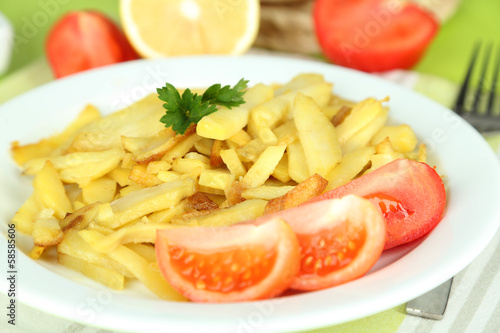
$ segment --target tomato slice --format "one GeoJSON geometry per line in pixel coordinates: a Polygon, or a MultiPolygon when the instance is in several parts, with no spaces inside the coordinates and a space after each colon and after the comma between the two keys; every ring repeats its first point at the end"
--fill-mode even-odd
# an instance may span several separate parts
{"type": "Polygon", "coordinates": [[[113,21],[106,16],[99,12],[93,11],[73,11],[68,13],[58,20],[49,33],[46,42],[46,54],[53,71],[56,78],[58,78],[93,68],[130,60],[139,59],[138,55],[132,47],[123,33],[113,21]]]}
{"type": "MultiPolygon", "coordinates": [[[[277,212],[268,216],[282,218],[289,224],[297,236],[301,248],[300,271],[292,282],[291,288],[298,290],[315,290],[335,286],[353,280],[362,276],[371,269],[382,253],[385,242],[386,232],[386,223],[379,210],[367,200],[357,196],[351,195],[339,199],[325,200],[277,212]]],[[[266,216],[253,222],[258,224],[260,219],[269,218],[266,216]]]]}
{"type": "Polygon", "coordinates": [[[316,0],[313,13],[317,38],[326,57],[333,62],[339,65],[369,72],[384,71],[398,68],[407,69],[416,64],[438,31],[439,25],[432,15],[414,4],[397,1],[373,0],[316,0]]]}
{"type": "Polygon", "coordinates": [[[268,217],[260,225],[244,224],[221,228],[198,228],[192,227],[158,230],[156,237],[156,253],[160,270],[169,283],[182,294],[191,300],[201,302],[225,302],[244,301],[274,297],[289,288],[291,282],[299,270],[300,251],[297,238],[290,227],[282,219],[268,217]]]}
{"type": "Polygon", "coordinates": [[[442,180],[435,170],[427,164],[406,159],[398,159],[387,164],[342,186],[327,192],[308,202],[313,202],[326,199],[337,198],[350,194],[355,194],[367,198],[379,208],[387,222],[387,237],[385,250],[419,238],[431,231],[440,221],[444,212],[446,201],[446,191],[442,180]]]}

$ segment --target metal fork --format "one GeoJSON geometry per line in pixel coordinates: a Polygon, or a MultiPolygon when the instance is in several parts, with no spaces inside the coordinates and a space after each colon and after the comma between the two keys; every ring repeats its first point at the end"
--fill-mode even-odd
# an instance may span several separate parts
{"type": "Polygon", "coordinates": [[[500,49],[497,49],[495,61],[489,62],[492,55],[493,43],[487,45],[484,51],[482,64],[478,82],[476,87],[472,89],[471,84],[474,73],[474,69],[482,46],[482,42],[477,42],[473,50],[468,69],[458,95],[454,108],[455,112],[460,115],[480,132],[484,132],[500,130],[500,114],[495,112],[498,80],[499,80],[500,56],[500,49]],[[492,71],[488,71],[490,63],[494,66],[492,71]],[[490,72],[491,78],[487,75],[490,72]]]}
{"type": "MultiPolygon", "coordinates": [[[[469,65],[464,79],[461,85],[454,107],[454,111],[460,115],[480,132],[484,132],[500,130],[500,114],[495,113],[496,91],[499,77],[500,59],[500,46],[497,51],[496,58],[491,76],[491,81],[486,91],[483,90],[488,80],[487,74],[493,47],[490,43],[484,52],[479,81],[476,87],[472,88],[471,84],[474,72],[474,68],[477,62],[481,47],[481,42],[477,42],[474,47],[469,65]]],[[[443,319],[451,289],[453,277],[436,288],[410,301],[406,305],[406,312],[411,315],[438,320],[443,319]]]]}

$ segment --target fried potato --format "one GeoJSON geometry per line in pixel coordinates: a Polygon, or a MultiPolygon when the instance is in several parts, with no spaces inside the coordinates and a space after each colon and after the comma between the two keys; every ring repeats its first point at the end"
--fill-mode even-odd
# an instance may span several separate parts
{"type": "Polygon", "coordinates": [[[287,146],[284,145],[280,146],[271,146],[267,147],[263,153],[259,156],[257,160],[244,176],[242,181],[245,187],[256,187],[262,185],[269,177],[273,172],[276,167],[283,156],[283,155],[287,146]]]}
{"type": "Polygon", "coordinates": [[[130,106],[94,121],[82,128],[77,134],[67,149],[65,153],[78,152],[91,152],[107,150],[115,148],[122,148],[121,136],[125,134],[130,137],[147,137],[163,131],[165,128],[163,124],[158,121],[164,113],[164,109],[161,101],[157,98],[156,94],[151,94],[130,106]]]}
{"type": "Polygon", "coordinates": [[[296,186],[274,186],[262,185],[262,186],[251,188],[245,189],[241,192],[241,196],[245,199],[249,200],[250,199],[255,199],[270,200],[284,195],[296,186]]]}
{"type": "Polygon", "coordinates": [[[293,111],[295,125],[297,129],[301,144],[304,150],[306,161],[310,176],[316,173],[324,177],[340,162],[342,155],[337,139],[336,129],[321,111],[313,99],[302,94],[298,94],[294,102],[293,111]]]}
{"type": "Polygon", "coordinates": [[[202,216],[189,219],[173,219],[171,223],[187,226],[220,227],[227,226],[243,221],[255,219],[257,217],[263,215],[267,201],[263,200],[254,199],[252,200],[246,200],[242,202],[226,208],[217,209],[210,213],[202,216]]]}
{"type": "Polygon", "coordinates": [[[228,190],[224,193],[227,200],[226,202],[228,206],[231,206],[242,202],[246,199],[242,197],[242,193],[245,189],[245,188],[244,184],[240,181],[234,181],[230,186],[228,190]]]}
{"type": "Polygon", "coordinates": [[[56,245],[62,241],[64,235],[59,224],[59,220],[54,217],[54,209],[45,208],[40,211],[34,221],[32,234],[34,245],[41,247],[46,247],[56,245]]]}
{"type": "MultiPolygon", "coordinates": [[[[148,261],[132,250],[120,244],[118,247],[108,253],[107,255],[124,266],[139,280],[149,289],[159,297],[162,299],[176,301],[184,301],[187,299],[173,289],[164,278],[159,271],[150,268],[148,261]]],[[[83,230],[78,232],[84,240],[91,245],[105,236],[94,230],[83,230]]]]}
{"type": "Polygon", "coordinates": [[[172,207],[157,211],[150,214],[148,216],[150,223],[166,223],[171,221],[171,219],[182,214],[186,209],[187,202],[186,198],[179,203],[172,207]]]}
{"type": "Polygon", "coordinates": [[[14,223],[16,228],[19,232],[31,235],[33,230],[33,224],[37,214],[41,209],[34,194],[32,194],[23,204],[15,214],[12,219],[12,223],[14,223]]]}
{"type": "Polygon", "coordinates": [[[25,167],[24,172],[29,175],[33,175],[39,172],[48,160],[56,169],[61,179],[68,183],[78,183],[83,185],[93,179],[99,178],[117,167],[124,155],[123,149],[119,148],[96,152],[79,152],[58,156],[31,160],[25,163],[25,167]]]}
{"type": "Polygon", "coordinates": [[[156,258],[155,248],[154,246],[150,244],[131,243],[126,245],[126,247],[130,249],[145,259],[150,263],[156,263],[157,259],[156,258]]]}
{"type": "Polygon", "coordinates": [[[375,148],[371,146],[368,147],[362,148],[346,154],[344,155],[342,160],[326,177],[328,184],[324,191],[327,191],[336,188],[345,184],[356,177],[368,164],[375,153],[375,148]]]}
{"type": "Polygon", "coordinates": [[[151,187],[138,190],[130,193],[126,196],[113,201],[109,205],[112,212],[111,215],[103,214],[100,210],[95,220],[100,224],[112,228],[116,228],[145,215],[171,207],[177,204],[183,199],[194,194],[196,190],[194,181],[190,178],[177,180],[151,187]]]}
{"type": "Polygon", "coordinates": [[[169,182],[175,180],[181,179],[182,174],[179,173],[175,171],[161,171],[157,174],[157,178],[164,182],[169,182]]]}
{"type": "Polygon", "coordinates": [[[387,120],[388,114],[388,108],[382,108],[378,110],[378,113],[372,121],[362,128],[341,145],[341,149],[344,154],[348,153],[366,146],[377,132],[383,127],[387,120]]]}
{"type": "Polygon", "coordinates": [[[261,139],[257,138],[258,139],[253,139],[245,145],[237,148],[236,151],[240,160],[243,162],[255,162],[260,155],[268,146],[268,145],[264,143],[261,139]]]}
{"type": "Polygon", "coordinates": [[[170,128],[164,130],[157,135],[147,146],[140,150],[134,153],[134,159],[137,163],[141,164],[145,164],[150,162],[155,161],[161,158],[170,150],[180,142],[186,139],[195,134],[196,130],[196,126],[190,126],[183,135],[177,134],[170,128]]]}
{"type": "Polygon", "coordinates": [[[352,109],[347,116],[336,128],[337,132],[337,136],[339,144],[342,145],[355,134],[370,123],[380,112],[383,107],[381,103],[388,100],[386,99],[380,101],[373,98],[367,98],[361,102],[357,103],[352,109]]]}
{"type": "Polygon", "coordinates": [[[123,290],[125,285],[125,277],[121,274],[110,268],[102,266],[97,265],[86,261],[80,258],[65,254],[61,253],[58,253],[57,258],[59,263],[62,265],[79,272],[93,280],[94,280],[112,289],[117,290],[123,290]]]}
{"type": "Polygon", "coordinates": [[[241,146],[247,144],[252,139],[250,135],[244,130],[242,129],[230,137],[225,141],[227,141],[231,142],[238,146],[241,146]]]}
{"type": "Polygon", "coordinates": [[[165,171],[170,170],[172,166],[168,163],[165,161],[153,161],[149,163],[148,163],[146,168],[146,172],[150,174],[156,175],[161,171],[165,171]]]}
{"type": "Polygon", "coordinates": [[[131,172],[131,168],[116,167],[107,174],[107,176],[114,180],[119,186],[124,187],[130,185],[131,185],[132,181],[128,178],[131,172]]]}
{"type": "MultiPolygon", "coordinates": [[[[133,167],[130,172],[129,177],[130,180],[143,186],[144,187],[150,187],[158,185],[164,183],[164,182],[155,175],[147,172],[147,166],[139,164],[133,167]]],[[[108,201],[101,201],[104,202],[110,202],[108,201]]]]}
{"type": "Polygon", "coordinates": [[[73,206],[66,194],[63,184],[57,173],[57,172],[53,165],[48,160],[42,169],[36,175],[33,181],[34,194],[39,206],[49,208],[54,210],[54,216],[60,220],[64,218],[67,213],[73,212],[73,206]]]}
{"type": "Polygon", "coordinates": [[[99,202],[95,202],[88,205],[84,205],[73,213],[66,215],[64,219],[60,223],[61,229],[65,232],[71,229],[85,229],[94,218],[96,215],[100,204],[99,202]]]}
{"type": "Polygon", "coordinates": [[[172,163],[172,171],[176,172],[180,174],[189,174],[194,178],[198,178],[202,172],[210,167],[209,165],[199,160],[186,158],[179,158],[175,159],[172,163]]]}
{"type": "Polygon", "coordinates": [[[182,226],[169,223],[139,223],[128,227],[124,227],[107,235],[104,235],[92,244],[92,248],[102,253],[107,253],[118,247],[119,245],[133,243],[155,243],[156,235],[156,230],[180,227],[182,226]]]}
{"type": "Polygon", "coordinates": [[[300,141],[295,141],[287,146],[288,168],[288,173],[291,179],[298,183],[302,182],[309,177],[309,170],[308,166],[306,162],[306,158],[304,150],[300,141]]]}
{"type": "Polygon", "coordinates": [[[314,73],[304,73],[297,75],[284,85],[277,89],[276,88],[275,96],[280,96],[281,94],[288,95],[287,98],[290,106],[290,108],[295,98],[295,93],[301,93],[312,98],[321,107],[326,106],[331,99],[331,94],[333,85],[330,83],[325,81],[323,75],[314,73]]]}
{"type": "Polygon", "coordinates": [[[116,181],[110,178],[105,176],[91,181],[89,183],[82,187],[82,197],[85,204],[91,204],[97,202],[105,203],[110,202],[114,199],[117,189],[117,185],[116,181]]]}
{"type": "Polygon", "coordinates": [[[225,142],[218,140],[214,140],[211,151],[210,156],[210,167],[215,168],[216,168],[220,167],[223,163],[220,153],[223,148],[223,143],[225,142]]]}
{"type": "Polygon", "coordinates": [[[283,154],[282,158],[276,166],[272,174],[271,175],[283,183],[288,183],[291,179],[291,178],[289,174],[289,169],[288,156],[287,154],[283,154]]]}
{"type": "Polygon", "coordinates": [[[188,153],[201,138],[198,134],[192,134],[185,138],[181,141],[177,143],[174,147],[165,153],[161,159],[162,160],[167,162],[171,164],[175,159],[183,157],[187,153],[188,153]]]}
{"type": "Polygon", "coordinates": [[[403,153],[407,153],[412,151],[416,148],[417,144],[417,138],[415,134],[410,126],[405,124],[400,125],[392,126],[383,126],[373,137],[370,142],[372,145],[376,145],[388,136],[393,146],[395,151],[403,153]]]}
{"type": "Polygon", "coordinates": [[[400,158],[404,158],[404,154],[394,151],[390,139],[387,137],[375,147],[376,154],[372,155],[370,159],[371,167],[365,172],[367,173],[372,171],[382,166],[395,160],[400,158]]]}
{"type": "Polygon", "coordinates": [[[87,105],[80,113],[77,117],[71,124],[67,126],[63,132],[57,134],[33,144],[21,145],[17,142],[12,143],[11,151],[13,159],[19,166],[23,166],[25,162],[38,158],[58,155],[63,151],[64,151],[69,143],[65,143],[72,140],[79,130],[88,124],[101,118],[99,111],[93,105],[87,105]]]}
{"type": "Polygon", "coordinates": [[[95,250],[79,235],[78,230],[72,230],[74,229],[66,231],[64,239],[57,245],[57,252],[75,257],[95,265],[113,270],[126,277],[131,278],[135,277],[124,266],[112,259],[105,254],[95,250]]]}
{"type": "Polygon", "coordinates": [[[216,209],[220,206],[216,203],[206,195],[200,192],[196,192],[195,194],[191,196],[186,199],[186,208],[189,210],[205,210],[216,209]]]}
{"type": "Polygon", "coordinates": [[[274,92],[272,88],[263,84],[258,84],[249,88],[245,94],[245,103],[240,106],[230,109],[222,107],[216,112],[202,118],[198,124],[197,129],[197,134],[206,138],[221,140],[225,140],[236,134],[247,125],[250,111],[253,107],[261,104],[273,98],[274,92]]]}
{"type": "Polygon", "coordinates": [[[217,189],[224,191],[227,191],[230,186],[235,179],[234,175],[224,170],[203,170],[200,175],[199,180],[199,185],[210,188],[217,189]]]}
{"type": "Polygon", "coordinates": [[[214,140],[212,139],[208,139],[206,138],[202,137],[194,144],[194,149],[195,147],[196,151],[205,156],[210,156],[214,140]]]}
{"type": "Polygon", "coordinates": [[[293,207],[296,207],[321,194],[329,182],[318,174],[314,174],[299,184],[282,196],[272,199],[267,203],[264,214],[270,214],[293,207]]]}
{"type": "Polygon", "coordinates": [[[246,170],[242,162],[239,158],[238,155],[234,149],[229,149],[225,150],[221,150],[220,155],[224,163],[232,174],[237,178],[238,178],[245,175],[246,174],[246,170]]]}

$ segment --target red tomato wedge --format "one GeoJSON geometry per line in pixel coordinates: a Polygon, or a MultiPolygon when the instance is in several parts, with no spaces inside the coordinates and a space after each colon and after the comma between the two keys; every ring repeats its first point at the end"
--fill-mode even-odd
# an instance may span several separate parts
{"type": "Polygon", "coordinates": [[[372,0],[316,0],[313,12],[316,34],[321,47],[326,57],[333,62],[339,65],[369,72],[383,71],[400,68],[407,69],[416,64],[438,31],[439,25],[432,15],[419,7],[415,4],[398,1],[372,0]]]}
{"type": "Polygon", "coordinates": [[[371,269],[382,253],[385,242],[386,232],[386,223],[379,210],[367,200],[357,196],[351,195],[339,199],[325,200],[285,210],[256,219],[253,223],[259,223],[270,217],[279,217],[286,221],[291,227],[297,236],[301,248],[300,271],[292,282],[291,288],[298,290],[315,290],[335,286],[361,277],[371,269]]]}
{"type": "Polygon", "coordinates": [[[229,302],[244,301],[274,297],[288,289],[292,280],[299,271],[300,253],[297,237],[285,222],[277,218],[267,218],[265,222],[259,225],[249,224],[234,225],[230,227],[216,228],[198,228],[192,227],[158,230],[156,238],[156,252],[160,270],[168,282],[182,294],[191,300],[199,302],[229,302]]]}
{"type": "Polygon", "coordinates": [[[93,68],[130,60],[138,59],[139,57],[128,41],[124,34],[113,21],[106,16],[96,11],[74,11],[68,13],[58,20],[49,33],[46,43],[46,54],[55,76],[58,78],[93,68]]]}
{"type": "Polygon", "coordinates": [[[444,212],[446,201],[446,191],[442,180],[435,170],[425,163],[404,159],[399,159],[385,165],[342,186],[327,192],[313,199],[306,204],[326,199],[339,198],[349,194],[355,194],[368,199],[378,207],[387,221],[387,237],[385,250],[419,238],[431,231],[440,221],[444,212]]]}

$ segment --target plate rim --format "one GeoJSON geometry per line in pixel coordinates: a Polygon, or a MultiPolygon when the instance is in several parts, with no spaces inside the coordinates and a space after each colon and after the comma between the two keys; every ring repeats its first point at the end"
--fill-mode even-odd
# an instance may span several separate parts
{"type": "MultiPolygon", "coordinates": [[[[295,64],[307,64],[308,67],[329,68],[329,70],[345,73],[354,77],[361,77],[378,82],[384,82],[385,85],[396,91],[404,90],[411,95],[417,96],[416,92],[403,88],[395,83],[380,78],[369,74],[313,60],[264,55],[244,55],[246,56],[232,57],[221,56],[199,57],[197,56],[150,60],[143,59],[92,70],[82,73],[70,76],[61,80],[51,82],[42,86],[36,88],[0,105],[0,118],[2,118],[2,110],[13,108],[25,100],[38,94],[42,94],[46,91],[54,90],[61,86],[75,84],[74,82],[84,81],[90,78],[99,78],[122,70],[127,71],[127,67],[131,69],[151,64],[171,62],[172,63],[190,63],[201,62],[229,63],[245,61],[257,61],[287,63],[286,67],[295,64]]],[[[469,257],[466,258],[467,264],[460,263],[455,263],[452,269],[447,270],[446,274],[442,272],[438,274],[439,278],[435,286],[449,278],[465,267],[474,258],[483,250],[493,237],[500,224],[499,222],[494,229],[492,225],[490,229],[491,238],[485,243],[483,247],[477,247],[469,253],[469,257]]],[[[326,325],[333,325],[367,316],[390,308],[392,306],[387,305],[382,309],[365,309],[362,315],[354,315],[347,313],[342,313],[342,319],[326,325]]],[[[304,327],[299,327],[300,323],[295,322],[297,319],[289,321],[294,325],[288,325],[289,330],[306,329],[323,327],[328,320],[324,319],[325,313],[319,312],[313,316],[320,322],[304,327]]],[[[491,154],[487,157],[490,162],[495,161],[497,165],[494,182],[500,185],[500,169],[497,156],[491,150],[491,154]]],[[[458,118],[461,125],[471,137],[481,138],[480,134],[476,132],[467,124],[462,119],[458,118]]],[[[274,301],[270,301],[248,302],[245,312],[246,311],[254,312],[256,304],[268,304],[274,301]]],[[[406,293],[406,301],[432,288],[428,286],[425,288],[421,288],[415,293],[406,293]]],[[[418,99],[425,99],[432,105],[443,113],[446,108],[431,100],[420,95],[418,99]]],[[[106,326],[108,320],[99,321],[92,323],[82,321],[86,324],[91,325],[97,323],[102,327],[117,329],[113,326],[110,327],[106,326]]],[[[30,259],[21,255],[21,259],[19,263],[24,265],[28,263],[30,259]]],[[[319,292],[299,296],[303,299],[310,299],[319,292]]],[[[29,303],[30,299],[20,293],[18,300],[25,300],[29,303]]],[[[355,285],[359,284],[359,280],[350,283],[352,287],[347,289],[354,291],[355,285]]],[[[235,305],[224,305],[218,307],[224,309],[231,309],[235,305]]],[[[270,322],[274,324],[273,329],[280,324],[271,318],[270,322]]],[[[86,292],[95,292],[95,290],[85,286],[79,285],[80,287],[89,288],[86,292]]],[[[4,289],[5,282],[2,280],[2,284],[1,292],[4,293],[4,289]]],[[[500,217],[500,210],[496,210],[496,218],[500,217]]],[[[38,309],[56,315],[45,308],[38,309]]],[[[5,241],[3,238],[0,238],[1,247],[5,241]]],[[[81,318],[71,318],[72,320],[81,321],[81,318]]],[[[109,318],[114,318],[114,314],[109,314],[109,318]]],[[[50,271],[50,273],[58,276],[57,281],[61,277],[50,271]]],[[[219,323],[219,327],[224,327],[223,323],[219,323]]],[[[199,303],[193,307],[200,308],[199,303]]],[[[114,295],[119,299],[123,298],[118,295],[114,295]]],[[[184,306],[179,304],[178,309],[184,306]]],[[[200,323],[203,327],[207,324],[200,323]]],[[[32,304],[34,298],[30,298],[32,304]]],[[[375,278],[372,274],[371,279],[375,278]]],[[[192,307],[193,303],[188,306],[192,307]]],[[[395,306],[399,304],[391,304],[395,306]]]]}

